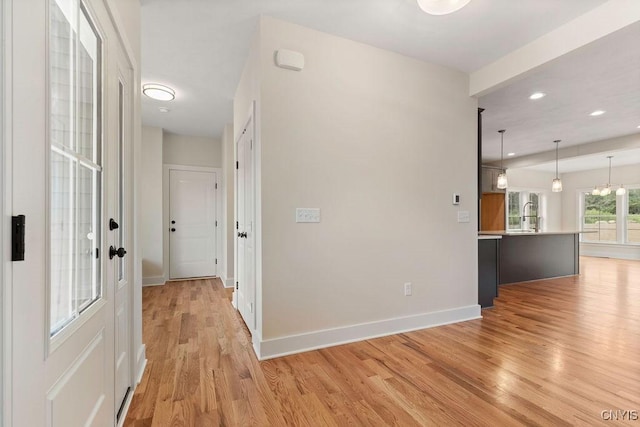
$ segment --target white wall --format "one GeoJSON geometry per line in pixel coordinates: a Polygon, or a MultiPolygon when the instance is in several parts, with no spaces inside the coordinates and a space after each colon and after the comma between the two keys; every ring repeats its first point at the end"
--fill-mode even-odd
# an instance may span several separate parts
{"type": "Polygon", "coordinates": [[[261,357],[407,329],[412,329],[479,316],[477,297],[476,127],[477,101],[468,96],[468,76],[463,73],[273,19],[261,19],[260,64],[249,62],[236,96],[236,134],[240,131],[238,113],[242,114],[255,92],[250,86],[260,79],[259,130],[262,238],[261,291],[261,357]],[[273,64],[274,51],[283,47],[304,53],[307,65],[301,73],[280,69],[273,64]],[[320,224],[296,224],[295,207],[320,207],[322,216],[320,224]],[[471,223],[457,223],[457,210],[468,210],[471,223]],[[403,283],[413,282],[413,296],[403,296],[403,283]],[[451,194],[461,193],[461,206],[451,205],[451,194]]]}
{"type": "Polygon", "coordinates": [[[164,283],[163,238],[163,207],[162,203],[163,197],[163,132],[161,128],[144,126],[142,130],[142,147],[141,184],[144,189],[141,195],[141,213],[143,220],[140,225],[141,233],[143,285],[164,283]]]}
{"type": "Polygon", "coordinates": [[[234,280],[234,255],[235,231],[234,212],[235,208],[234,199],[234,173],[235,169],[234,160],[234,143],[233,124],[227,124],[224,129],[221,143],[222,143],[223,194],[223,225],[224,229],[222,246],[223,248],[222,260],[223,258],[221,279],[226,287],[232,287],[234,280]]]}
{"type": "MultiPolygon", "coordinates": [[[[559,231],[563,230],[562,223],[562,193],[555,193],[551,191],[551,185],[552,181],[555,177],[555,173],[538,171],[523,169],[507,169],[509,189],[514,191],[527,190],[534,190],[542,194],[544,200],[542,209],[539,214],[542,218],[542,229],[545,231],[559,231]]],[[[560,177],[564,183],[564,176],[560,174],[560,177]]]]}
{"type": "Polygon", "coordinates": [[[175,134],[165,131],[163,137],[163,160],[165,164],[170,164],[191,166],[214,167],[218,168],[222,166],[222,161],[221,140],[212,138],[181,135],[175,134]]]}

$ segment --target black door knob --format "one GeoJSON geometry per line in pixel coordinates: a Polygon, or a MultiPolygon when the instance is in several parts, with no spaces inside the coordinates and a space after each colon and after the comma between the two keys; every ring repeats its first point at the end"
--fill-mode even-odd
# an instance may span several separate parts
{"type": "Polygon", "coordinates": [[[247,238],[247,232],[238,232],[238,237],[243,238],[247,238]]]}
{"type": "Polygon", "coordinates": [[[175,224],[176,222],[177,221],[173,220],[172,219],[171,224],[175,224]]]}
{"type": "Polygon", "coordinates": [[[175,232],[177,230],[175,228],[171,228],[170,230],[171,232],[175,232]]]}
{"type": "Polygon", "coordinates": [[[126,251],[125,249],[121,247],[117,249],[113,246],[110,246],[109,251],[109,259],[112,259],[116,256],[120,257],[118,258],[123,258],[127,252],[126,251]]]}

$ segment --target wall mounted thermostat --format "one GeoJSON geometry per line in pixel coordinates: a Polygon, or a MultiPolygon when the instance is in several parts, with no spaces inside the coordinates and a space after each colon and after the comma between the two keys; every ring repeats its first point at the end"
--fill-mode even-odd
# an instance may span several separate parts
{"type": "Polygon", "coordinates": [[[452,204],[455,205],[459,205],[460,203],[460,195],[456,193],[454,193],[452,197],[452,204]]]}

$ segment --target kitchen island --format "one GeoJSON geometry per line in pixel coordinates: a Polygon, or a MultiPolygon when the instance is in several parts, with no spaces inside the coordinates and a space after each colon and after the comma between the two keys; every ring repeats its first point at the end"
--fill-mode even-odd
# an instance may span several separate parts
{"type": "Polygon", "coordinates": [[[498,284],[505,284],[573,275],[579,274],[579,235],[582,231],[546,232],[520,231],[480,231],[478,236],[501,236],[499,243],[498,284]]]}

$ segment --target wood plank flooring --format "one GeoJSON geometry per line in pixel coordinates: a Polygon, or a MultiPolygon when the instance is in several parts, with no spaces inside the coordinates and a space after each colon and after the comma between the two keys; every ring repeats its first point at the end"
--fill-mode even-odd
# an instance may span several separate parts
{"type": "Polygon", "coordinates": [[[483,426],[529,425],[552,426],[577,425],[640,425],[640,421],[604,421],[602,410],[640,410],[640,262],[582,257],[581,276],[503,286],[494,308],[483,311],[483,319],[386,337],[260,362],[252,354],[249,334],[230,303],[230,291],[223,289],[219,280],[173,282],[161,287],[143,288],[143,320],[148,366],[134,395],[125,426],[285,426],[399,425],[404,426],[446,425],[483,426]]]}

